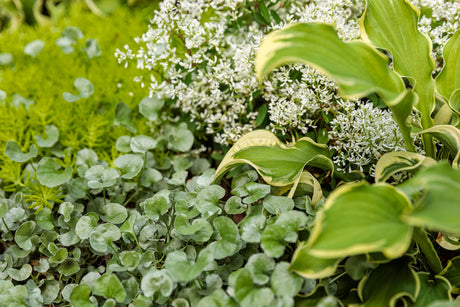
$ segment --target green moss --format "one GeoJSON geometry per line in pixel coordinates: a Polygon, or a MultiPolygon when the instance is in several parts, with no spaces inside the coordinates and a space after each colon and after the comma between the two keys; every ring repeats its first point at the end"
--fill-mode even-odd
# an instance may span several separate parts
{"type": "MultiPolygon", "coordinates": [[[[147,94],[147,90],[132,80],[139,72],[134,66],[126,68],[119,64],[114,56],[116,48],[121,48],[146,30],[148,23],[148,16],[152,13],[154,6],[134,10],[122,7],[113,12],[109,17],[101,17],[88,12],[82,5],[76,4],[71,6],[67,17],[62,19],[51,25],[39,27],[22,26],[17,31],[0,33],[0,51],[13,54],[14,66],[0,66],[0,89],[7,93],[7,98],[0,106],[0,146],[2,155],[7,141],[15,140],[25,148],[35,142],[35,135],[44,133],[46,125],[55,125],[59,131],[59,145],[64,148],[71,147],[75,152],[84,147],[92,148],[99,154],[109,152],[118,136],[132,133],[125,128],[113,125],[116,105],[122,101],[135,111],[139,102],[147,94]],[[65,28],[70,25],[78,27],[85,36],[78,41],[74,53],[66,54],[55,43],[65,28]],[[66,102],[61,95],[65,92],[76,93],[73,82],[80,77],[90,80],[94,86],[94,94],[88,98],[83,98],[73,103],[66,102]],[[102,51],[101,56],[89,59],[84,51],[86,39],[96,39],[102,51]],[[30,42],[37,39],[44,41],[46,47],[34,58],[24,53],[24,47],[30,42]],[[23,106],[16,108],[11,102],[15,93],[34,100],[34,104],[27,109],[23,106]]],[[[134,120],[138,133],[147,133],[147,128],[143,120],[134,120]]],[[[9,162],[9,158],[1,155],[0,161],[9,162]]],[[[4,169],[4,162],[0,162],[0,166],[4,169]]],[[[134,116],[140,118],[136,110],[134,116]]]]}

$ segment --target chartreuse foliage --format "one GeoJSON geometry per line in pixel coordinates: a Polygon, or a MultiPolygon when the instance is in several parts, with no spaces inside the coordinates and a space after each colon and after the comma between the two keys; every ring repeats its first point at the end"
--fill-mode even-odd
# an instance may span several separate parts
{"type": "MultiPolygon", "coordinates": [[[[458,109],[460,93],[460,32],[455,33],[444,49],[444,67],[434,80],[432,76],[435,66],[431,54],[431,41],[417,29],[419,12],[406,0],[367,0],[365,12],[360,21],[363,41],[343,42],[331,25],[314,23],[290,25],[267,36],[257,53],[256,70],[260,80],[272,70],[284,64],[299,62],[310,65],[333,78],[344,98],[359,98],[376,93],[390,110],[402,133],[408,152],[395,152],[384,155],[375,168],[375,185],[363,182],[345,184],[333,190],[316,216],[307,240],[299,243],[289,269],[307,278],[326,278],[343,270],[339,265],[347,257],[346,263],[364,255],[362,273],[357,273],[345,265],[345,272],[359,281],[358,294],[365,306],[394,306],[399,300],[415,306],[425,306],[439,299],[451,299],[452,286],[458,282],[452,276],[455,270],[451,265],[449,272],[445,271],[435,249],[427,235],[426,230],[444,232],[455,238],[460,236],[460,224],[458,218],[460,211],[460,173],[457,169],[460,155],[460,132],[458,124],[458,109]],[[423,146],[426,156],[417,153],[412,131],[416,131],[409,123],[408,117],[413,112],[419,113],[423,146]],[[413,173],[413,177],[396,186],[384,183],[397,173],[413,173]],[[435,277],[413,270],[414,257],[422,259],[435,277]],[[423,256],[417,253],[406,255],[414,240],[423,256]],[[385,262],[372,271],[374,263],[385,262]],[[451,165],[444,162],[439,163],[435,160],[448,160],[451,165]],[[434,139],[443,146],[435,146],[434,139]]],[[[311,176],[320,169],[333,172],[330,162],[331,154],[327,148],[307,138],[298,139],[294,144],[284,145],[271,132],[255,131],[244,136],[230,149],[216,172],[219,178],[235,165],[250,164],[268,184],[281,187],[281,193],[290,187],[292,196],[304,171],[311,176]]],[[[311,181],[309,189],[322,190],[311,181]]],[[[275,231],[277,236],[282,236],[282,231],[275,231]]],[[[313,297],[302,301],[312,302],[313,297]]]]}

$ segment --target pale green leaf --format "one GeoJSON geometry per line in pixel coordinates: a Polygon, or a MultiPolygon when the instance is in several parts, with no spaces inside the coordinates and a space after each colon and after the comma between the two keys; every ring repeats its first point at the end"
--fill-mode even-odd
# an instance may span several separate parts
{"type": "Polygon", "coordinates": [[[265,226],[266,218],[262,215],[256,215],[252,216],[248,216],[241,222],[240,226],[240,230],[241,238],[245,241],[249,243],[259,243],[261,239],[261,233],[265,226]]]}
{"type": "Polygon", "coordinates": [[[251,274],[253,282],[258,285],[264,285],[268,283],[270,279],[270,273],[275,267],[275,263],[274,259],[262,253],[254,254],[250,256],[245,266],[245,267],[251,274]]]}
{"type": "Polygon", "coordinates": [[[85,43],[85,52],[90,60],[91,59],[94,57],[96,57],[101,55],[101,50],[99,45],[97,41],[97,39],[87,39],[85,43]]]}
{"type": "Polygon", "coordinates": [[[389,68],[387,58],[368,45],[357,41],[345,43],[340,40],[332,26],[318,23],[304,24],[291,24],[282,30],[275,31],[268,35],[261,45],[256,57],[256,71],[259,79],[275,68],[284,64],[296,62],[302,62],[320,70],[333,78],[337,83],[342,94],[346,98],[357,98],[376,92],[387,101],[392,101],[404,91],[404,85],[400,77],[389,68]]]}
{"type": "Polygon", "coordinates": [[[440,163],[436,165],[418,172],[415,176],[398,187],[403,190],[414,190],[418,192],[422,192],[421,198],[416,200],[414,210],[402,216],[403,221],[415,226],[424,227],[455,234],[460,234],[460,225],[458,217],[460,216],[460,181],[460,170],[457,170],[444,163],[440,163]]]}
{"type": "Polygon", "coordinates": [[[95,230],[91,232],[90,239],[90,244],[92,248],[99,252],[105,253],[108,249],[108,245],[111,245],[111,242],[119,240],[121,237],[121,233],[119,228],[109,223],[101,224],[97,226],[95,230]]]}
{"type": "Polygon", "coordinates": [[[144,209],[145,213],[150,219],[155,221],[159,219],[159,217],[167,212],[169,208],[168,202],[163,196],[159,195],[154,195],[154,196],[143,201],[140,205],[144,209]]]}
{"type": "Polygon", "coordinates": [[[42,40],[38,39],[35,40],[27,44],[24,48],[24,53],[32,57],[36,57],[42,50],[44,48],[45,44],[42,40]]]}
{"type": "Polygon", "coordinates": [[[234,281],[233,287],[234,289],[234,295],[237,301],[242,307],[263,306],[269,306],[274,299],[274,294],[270,288],[254,288],[252,278],[250,272],[244,268],[232,273],[234,281]]]}
{"type": "Polygon", "coordinates": [[[393,66],[396,72],[403,76],[409,77],[415,81],[413,85],[415,91],[420,99],[419,103],[416,107],[422,112],[422,125],[427,128],[433,125],[430,116],[434,106],[434,81],[431,74],[435,67],[435,63],[431,56],[431,43],[428,37],[422,34],[418,29],[418,19],[420,12],[407,0],[400,0],[396,1],[388,0],[368,0],[366,10],[361,20],[361,33],[364,40],[371,42],[374,46],[388,50],[392,54],[393,66]]]}
{"type": "Polygon", "coordinates": [[[175,251],[168,254],[165,261],[165,267],[175,280],[183,282],[192,280],[196,278],[213,259],[212,252],[208,249],[203,249],[199,254],[195,262],[191,262],[187,259],[187,255],[181,251],[175,251]]]}
{"type": "Polygon", "coordinates": [[[71,215],[74,209],[74,205],[72,203],[68,202],[65,202],[59,205],[58,213],[62,215],[63,215],[64,219],[65,222],[69,222],[71,218],[71,215]]]}
{"type": "Polygon", "coordinates": [[[136,132],[137,131],[135,126],[132,121],[132,112],[129,106],[122,102],[121,102],[116,105],[115,113],[115,117],[113,121],[113,125],[118,126],[120,125],[126,128],[130,131],[132,132],[136,132]]]}
{"type": "Polygon", "coordinates": [[[28,221],[24,223],[16,230],[14,238],[19,247],[25,250],[30,250],[33,246],[33,245],[31,240],[36,226],[36,223],[32,221],[28,221]]]}
{"type": "Polygon", "coordinates": [[[394,258],[403,255],[410,245],[412,234],[412,227],[399,219],[403,213],[411,208],[410,202],[404,194],[391,185],[383,184],[369,185],[361,183],[345,185],[335,190],[328,198],[322,211],[318,213],[314,227],[308,241],[311,255],[318,257],[333,258],[339,258],[363,253],[382,252],[387,258],[394,258]]]}
{"type": "Polygon", "coordinates": [[[213,222],[214,227],[218,232],[221,238],[221,239],[216,242],[212,242],[209,246],[213,254],[214,259],[222,259],[230,256],[234,254],[237,250],[238,246],[237,241],[239,236],[238,229],[237,225],[229,218],[222,216],[218,216],[213,222]]]}
{"type": "Polygon", "coordinates": [[[117,150],[121,152],[127,153],[131,152],[131,149],[130,145],[131,141],[131,137],[126,135],[123,135],[118,138],[115,145],[117,150]]]}
{"type": "Polygon", "coordinates": [[[131,154],[128,154],[120,156],[114,161],[114,165],[118,168],[124,171],[124,174],[120,178],[131,179],[138,175],[142,169],[144,162],[142,158],[137,155],[131,154]]]}
{"type": "Polygon", "coordinates": [[[293,145],[285,145],[271,132],[264,130],[256,130],[245,135],[237,141],[227,153],[216,171],[216,179],[222,178],[223,174],[233,167],[240,164],[249,164],[255,168],[267,183],[271,185],[282,186],[294,183],[301,175],[304,167],[308,165],[330,170],[334,169],[327,146],[322,144],[318,144],[309,138],[301,138],[293,145]]]}
{"type": "Polygon", "coordinates": [[[268,195],[264,200],[263,203],[264,208],[270,213],[274,215],[279,215],[280,213],[287,212],[293,209],[294,207],[294,201],[290,198],[279,196],[268,195]]]}
{"type": "Polygon", "coordinates": [[[164,100],[161,99],[156,96],[151,96],[153,97],[146,97],[142,99],[139,105],[139,112],[150,121],[156,121],[159,117],[159,113],[161,109],[164,105],[164,100]]]}
{"type": "Polygon", "coordinates": [[[285,248],[284,238],[286,234],[286,229],[280,225],[273,224],[266,227],[263,231],[261,237],[261,246],[263,250],[268,256],[276,258],[280,257],[283,255],[285,248]]]}
{"type": "Polygon", "coordinates": [[[74,85],[77,89],[79,92],[79,96],[85,98],[86,98],[93,94],[94,90],[93,84],[88,80],[84,78],[77,78],[74,83],[74,85]]]}
{"type": "Polygon", "coordinates": [[[79,238],[83,240],[89,238],[90,235],[93,230],[97,227],[98,223],[98,215],[92,212],[91,212],[86,215],[80,218],[77,222],[75,229],[76,234],[80,237],[79,238]]]}
{"type": "Polygon", "coordinates": [[[439,126],[432,127],[424,130],[419,133],[423,134],[427,134],[431,135],[437,139],[442,142],[446,149],[449,153],[452,160],[452,166],[457,169],[460,156],[460,130],[454,126],[450,125],[437,125],[439,126]]]}
{"type": "Polygon", "coordinates": [[[196,205],[197,210],[205,216],[210,216],[216,213],[220,213],[222,210],[218,204],[219,200],[225,196],[225,189],[220,186],[216,185],[212,185],[205,188],[197,194],[196,205]]]}
{"type": "Polygon", "coordinates": [[[70,301],[74,306],[89,307],[94,307],[94,304],[90,301],[89,297],[91,292],[91,290],[89,286],[85,284],[81,284],[74,287],[70,295],[70,301]]]}
{"type": "Polygon", "coordinates": [[[37,145],[43,148],[48,148],[53,146],[58,140],[59,136],[59,132],[57,128],[55,126],[51,125],[46,125],[45,130],[46,138],[44,138],[40,135],[36,135],[35,137],[36,139],[37,145]]]}
{"type": "Polygon", "coordinates": [[[289,297],[293,297],[297,295],[301,288],[303,283],[303,278],[289,271],[289,263],[285,262],[278,262],[275,268],[270,279],[271,283],[271,287],[275,293],[279,297],[287,296],[289,297]]]}
{"type": "Polygon", "coordinates": [[[9,277],[16,281],[23,281],[27,280],[30,276],[32,272],[32,267],[30,264],[26,263],[25,265],[24,263],[20,269],[11,268],[7,269],[7,273],[9,277]]]}
{"type": "Polygon", "coordinates": [[[50,158],[42,158],[38,164],[36,173],[38,179],[41,184],[46,186],[50,188],[58,186],[63,184],[71,178],[73,170],[71,166],[67,166],[62,172],[60,172],[61,166],[57,163],[56,163],[54,159],[50,158]]]}
{"type": "Polygon", "coordinates": [[[121,205],[116,203],[109,203],[105,205],[104,205],[102,209],[102,211],[104,214],[102,218],[111,223],[115,224],[119,224],[124,222],[128,216],[127,209],[121,205]]]}
{"type": "Polygon", "coordinates": [[[131,137],[130,144],[131,150],[136,153],[139,153],[144,154],[151,149],[155,148],[157,143],[158,142],[151,137],[144,135],[138,135],[132,138],[131,137]]]}
{"type": "Polygon", "coordinates": [[[80,266],[76,260],[72,258],[68,258],[62,263],[58,266],[58,272],[66,276],[70,276],[77,273],[80,269],[80,266]]]}
{"type": "Polygon", "coordinates": [[[106,298],[112,298],[116,299],[120,303],[124,301],[126,294],[126,292],[123,286],[117,276],[113,274],[105,274],[98,279],[94,284],[94,294],[103,296],[106,298]]]}
{"type": "MultiPolygon", "coordinates": [[[[458,73],[460,70],[460,31],[457,31],[447,42],[443,48],[443,61],[444,65],[442,70],[436,78],[436,88],[437,92],[443,96],[447,100],[452,101],[451,97],[456,90],[460,89],[460,74],[458,73]]],[[[457,112],[460,112],[457,104],[454,108],[457,112]]]]}
{"type": "Polygon", "coordinates": [[[169,142],[172,149],[176,151],[183,152],[187,152],[192,148],[194,141],[194,137],[193,133],[189,130],[185,128],[179,127],[174,127],[171,134],[169,134],[168,139],[169,142]]]}
{"type": "Polygon", "coordinates": [[[28,160],[37,156],[38,151],[35,145],[31,145],[28,152],[24,153],[22,152],[20,147],[15,141],[11,140],[9,142],[8,140],[5,150],[5,154],[12,160],[16,162],[20,162],[20,163],[28,161],[28,160]]]}
{"type": "Polygon", "coordinates": [[[427,157],[423,155],[411,152],[390,152],[383,155],[379,160],[376,165],[375,170],[375,182],[384,182],[397,172],[407,171],[414,172],[418,170],[422,167],[427,167],[433,165],[437,163],[433,158],[427,157]]]}
{"type": "Polygon", "coordinates": [[[169,297],[174,289],[175,289],[176,285],[174,281],[168,271],[163,269],[164,270],[152,270],[143,276],[141,283],[141,288],[144,294],[148,297],[152,297],[156,298],[161,297],[169,297]]]}

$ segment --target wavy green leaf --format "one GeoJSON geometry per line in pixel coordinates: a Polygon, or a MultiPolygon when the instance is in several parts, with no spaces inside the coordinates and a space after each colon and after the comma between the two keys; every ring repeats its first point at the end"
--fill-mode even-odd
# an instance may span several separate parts
{"type": "Polygon", "coordinates": [[[424,307],[438,300],[452,300],[451,293],[452,287],[447,279],[441,276],[436,276],[432,277],[429,273],[425,272],[418,272],[417,276],[420,282],[420,289],[419,294],[416,299],[415,303],[410,303],[409,306],[412,307],[424,307]]]}
{"type": "Polygon", "coordinates": [[[460,180],[460,170],[454,169],[446,163],[440,163],[432,167],[422,170],[416,174],[416,176],[407,181],[403,184],[398,186],[398,189],[405,191],[419,191],[423,194],[415,202],[415,208],[411,211],[401,216],[402,220],[414,226],[425,227],[454,234],[460,234],[460,225],[458,217],[460,216],[460,180]]]}
{"type": "MultiPolygon", "coordinates": [[[[443,53],[444,65],[442,70],[436,78],[436,89],[438,93],[442,95],[445,99],[450,101],[453,94],[456,90],[460,89],[460,73],[459,75],[460,67],[460,31],[458,31],[448,40],[443,49],[443,53]]],[[[458,108],[453,108],[458,112],[460,111],[458,108]]]]}
{"type": "Polygon", "coordinates": [[[451,259],[447,262],[447,264],[443,270],[439,275],[440,275],[448,279],[453,288],[453,293],[458,294],[460,294],[460,256],[458,256],[451,259]]]}
{"type": "Polygon", "coordinates": [[[435,67],[435,63],[431,56],[432,45],[430,39],[418,30],[418,21],[419,11],[407,0],[394,1],[392,0],[368,0],[365,12],[360,22],[362,38],[377,47],[382,48],[388,51],[392,54],[393,66],[396,72],[403,76],[408,77],[415,82],[413,85],[415,93],[419,96],[419,102],[416,107],[422,112],[422,124],[424,128],[430,128],[433,124],[430,115],[434,108],[434,81],[431,74],[435,67]]]}
{"type": "Polygon", "coordinates": [[[330,195],[325,204],[324,210],[318,213],[314,227],[308,241],[308,247],[312,255],[317,257],[334,258],[344,257],[363,253],[382,252],[387,258],[394,258],[403,255],[409,247],[412,235],[412,227],[401,221],[400,217],[403,212],[411,208],[408,198],[394,187],[386,184],[369,185],[361,183],[344,185],[337,189],[330,195]]]}
{"type": "Polygon", "coordinates": [[[284,186],[294,183],[301,175],[304,167],[308,165],[330,170],[334,169],[329,151],[326,145],[316,143],[310,138],[301,138],[293,145],[285,145],[271,132],[264,130],[256,130],[245,135],[239,140],[235,144],[226,155],[219,166],[216,172],[216,178],[220,178],[226,171],[235,166],[241,164],[249,164],[254,167],[268,184],[279,186],[284,186]]]}
{"type": "Polygon", "coordinates": [[[419,168],[433,165],[437,163],[433,158],[427,157],[423,155],[411,152],[390,152],[383,155],[379,160],[376,165],[375,170],[375,182],[384,182],[397,172],[407,171],[416,172],[419,168]]]}
{"type": "Polygon", "coordinates": [[[452,159],[452,166],[456,168],[458,167],[458,163],[460,156],[460,130],[454,126],[450,125],[437,125],[439,126],[432,127],[424,130],[419,133],[424,134],[429,134],[441,141],[450,154],[452,159]]]}

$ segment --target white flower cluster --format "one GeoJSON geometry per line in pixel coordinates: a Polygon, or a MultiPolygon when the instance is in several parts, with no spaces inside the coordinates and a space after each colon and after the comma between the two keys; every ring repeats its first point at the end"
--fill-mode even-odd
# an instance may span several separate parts
{"type": "MultiPolygon", "coordinates": [[[[243,0],[163,0],[155,13],[148,31],[136,41],[139,45],[138,50],[133,52],[127,45],[124,51],[117,50],[116,55],[120,63],[137,62],[137,68],[151,70],[152,76],[149,86],[150,92],[170,101],[177,110],[189,114],[193,121],[208,134],[212,134],[215,141],[224,144],[232,144],[245,133],[256,128],[257,107],[263,103],[268,104],[269,128],[284,133],[291,129],[304,134],[315,127],[322,112],[335,114],[330,136],[337,152],[336,162],[341,166],[354,165],[359,167],[372,162],[385,151],[402,149],[402,138],[389,113],[375,108],[370,104],[360,101],[342,101],[338,96],[335,82],[305,65],[292,65],[280,68],[272,73],[264,82],[263,88],[259,86],[255,73],[255,54],[265,34],[294,22],[323,22],[333,25],[344,40],[358,39],[360,35],[358,19],[364,10],[364,0],[278,0],[273,8],[282,20],[278,25],[273,19],[266,27],[253,22],[244,22],[251,13],[250,6],[254,7],[254,2],[243,0]],[[364,123],[370,131],[364,136],[357,127],[364,123]]],[[[458,4],[441,0],[421,0],[415,4],[428,8],[432,15],[420,20],[420,26],[440,47],[446,38],[458,25],[458,4]],[[442,4],[445,9],[438,9],[437,2],[442,4]]],[[[144,85],[145,80],[136,79],[144,85]]]]}

